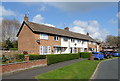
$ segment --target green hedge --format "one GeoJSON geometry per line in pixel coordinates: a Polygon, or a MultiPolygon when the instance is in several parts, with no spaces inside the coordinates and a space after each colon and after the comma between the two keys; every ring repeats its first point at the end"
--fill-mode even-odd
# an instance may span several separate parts
{"type": "Polygon", "coordinates": [[[78,53],[76,54],[58,54],[54,55],[56,54],[48,55],[47,56],[47,61],[48,65],[60,62],[74,59],[78,59],[79,58],[79,54],[78,53]]]}
{"type": "Polygon", "coordinates": [[[24,54],[16,54],[16,58],[20,60],[24,60],[24,54]]]}
{"type": "Polygon", "coordinates": [[[18,48],[9,48],[9,50],[18,50],[18,48]]]}
{"type": "MultiPolygon", "coordinates": [[[[46,55],[40,55],[32,54],[28,54],[29,56],[29,60],[34,60],[45,59],[46,57],[46,55]]],[[[25,60],[24,59],[25,54],[16,54],[17,59],[21,60],[25,60]]]]}
{"type": "Polygon", "coordinates": [[[79,55],[80,53],[80,58],[89,58],[91,53],[92,52],[80,52],[79,55]]]}
{"type": "Polygon", "coordinates": [[[34,60],[45,59],[46,57],[46,55],[40,55],[30,54],[29,57],[30,60],[34,60]]]}

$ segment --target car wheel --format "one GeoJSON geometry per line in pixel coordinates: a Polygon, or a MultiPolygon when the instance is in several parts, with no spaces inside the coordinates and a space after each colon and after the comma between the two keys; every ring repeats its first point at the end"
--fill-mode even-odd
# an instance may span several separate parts
{"type": "Polygon", "coordinates": [[[109,58],[107,55],[107,60],[109,58]]]}

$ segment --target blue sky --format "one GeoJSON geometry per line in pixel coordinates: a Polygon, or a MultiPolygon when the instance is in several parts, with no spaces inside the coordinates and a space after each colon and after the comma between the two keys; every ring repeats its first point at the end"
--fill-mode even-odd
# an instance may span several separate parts
{"type": "Polygon", "coordinates": [[[104,40],[107,35],[118,35],[118,20],[117,16],[118,12],[118,3],[116,2],[79,2],[67,2],[61,3],[63,2],[57,3],[59,2],[53,3],[52,2],[44,3],[40,2],[36,3],[30,2],[32,3],[18,2],[4,2],[1,7],[3,11],[2,10],[2,15],[3,19],[5,18],[10,19],[14,19],[14,18],[20,21],[21,23],[23,20],[24,14],[27,14],[29,18],[29,21],[34,22],[51,26],[54,26],[58,28],[64,29],[66,26],[70,28],[70,31],[76,32],[84,34],[86,34],[88,31],[90,34],[93,38],[97,38],[101,40],[104,40]]]}

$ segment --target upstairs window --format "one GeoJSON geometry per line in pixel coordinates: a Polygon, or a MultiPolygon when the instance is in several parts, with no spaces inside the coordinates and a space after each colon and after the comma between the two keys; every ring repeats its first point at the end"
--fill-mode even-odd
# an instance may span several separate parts
{"type": "Polygon", "coordinates": [[[84,41],[82,41],[82,44],[84,44],[84,41]]]}
{"type": "Polygon", "coordinates": [[[40,39],[44,39],[48,40],[48,35],[46,34],[40,34],[40,39]]]}
{"type": "Polygon", "coordinates": [[[54,36],[54,40],[57,41],[59,40],[59,37],[58,36],[54,36]]]}
{"type": "Polygon", "coordinates": [[[71,39],[71,42],[75,42],[75,39],[71,39]]]}
{"type": "Polygon", "coordinates": [[[78,43],[81,43],[81,40],[77,40],[78,43]]]}
{"type": "Polygon", "coordinates": [[[62,38],[65,40],[63,41],[68,41],[68,38],[66,37],[62,38]]]}

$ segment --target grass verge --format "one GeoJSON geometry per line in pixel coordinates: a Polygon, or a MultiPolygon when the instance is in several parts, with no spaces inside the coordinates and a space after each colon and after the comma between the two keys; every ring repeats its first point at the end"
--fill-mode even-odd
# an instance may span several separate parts
{"type": "Polygon", "coordinates": [[[44,73],[35,77],[37,79],[89,79],[93,73],[97,65],[100,61],[93,60],[93,61],[88,60],[84,60],[79,62],[78,62],[64,67],[50,71],[46,73],[44,73]]]}
{"type": "MultiPolygon", "coordinates": [[[[51,80],[51,81],[55,80],[56,81],[55,79],[59,80],[57,79],[63,79],[61,80],[65,79],[63,80],[70,79],[68,80],[72,79],[70,80],[73,81],[74,78],[75,80],[76,81],[76,79],[83,79],[87,81],[91,76],[96,68],[99,62],[107,60],[108,59],[103,59],[105,60],[92,60],[94,61],[88,60],[84,60],[70,65],[57,69],[50,71],[46,73],[41,74],[35,77],[37,79],[41,81],[48,81],[49,78],[49,81],[51,80]]],[[[111,57],[113,58],[109,58],[112,59],[117,58],[119,57],[111,57]]]]}

